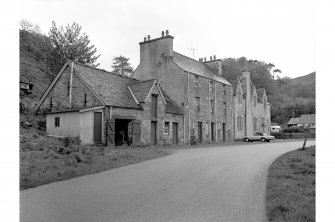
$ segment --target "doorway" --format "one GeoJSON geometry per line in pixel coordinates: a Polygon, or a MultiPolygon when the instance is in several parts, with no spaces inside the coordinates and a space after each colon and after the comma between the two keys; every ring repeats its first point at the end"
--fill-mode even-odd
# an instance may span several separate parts
{"type": "Polygon", "coordinates": [[[212,121],[211,126],[211,142],[215,142],[215,139],[214,130],[215,132],[214,128],[214,124],[212,121]]]}
{"type": "Polygon", "coordinates": [[[103,143],[102,142],[102,113],[100,112],[94,112],[94,143],[99,144],[103,143]]]}
{"type": "Polygon", "coordinates": [[[131,146],[132,144],[132,134],[133,136],[132,128],[132,121],[128,119],[115,119],[115,146],[120,146],[124,145],[131,146]]]}
{"type": "Polygon", "coordinates": [[[222,126],[222,133],[223,135],[222,134],[223,138],[223,142],[225,142],[225,123],[223,123],[222,126]]]}
{"type": "Polygon", "coordinates": [[[173,123],[173,144],[177,145],[178,143],[178,123],[173,123]]]}
{"type": "Polygon", "coordinates": [[[157,134],[157,123],[156,121],[152,121],[151,124],[151,144],[152,146],[156,146],[157,142],[156,136],[157,134]]]}
{"type": "Polygon", "coordinates": [[[202,143],[202,122],[198,122],[198,143],[202,143]]]}

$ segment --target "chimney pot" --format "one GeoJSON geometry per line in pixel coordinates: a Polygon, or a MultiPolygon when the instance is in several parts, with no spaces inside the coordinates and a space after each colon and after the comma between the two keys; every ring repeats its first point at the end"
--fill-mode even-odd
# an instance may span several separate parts
{"type": "Polygon", "coordinates": [[[210,61],[212,61],[212,56],[210,56],[210,61]]]}
{"type": "Polygon", "coordinates": [[[216,60],[216,55],[213,56],[214,60],[216,60]]]}
{"type": "Polygon", "coordinates": [[[161,35],[162,33],[162,37],[164,37],[164,31],[162,31],[161,35]]]}
{"type": "Polygon", "coordinates": [[[147,36],[148,40],[149,42],[150,40],[150,35],[147,36]]]}
{"type": "Polygon", "coordinates": [[[205,63],[207,60],[205,56],[204,59],[205,63]]]}
{"type": "Polygon", "coordinates": [[[146,37],[144,37],[144,42],[146,42],[146,37]]]}
{"type": "Polygon", "coordinates": [[[166,36],[170,35],[169,34],[169,30],[166,30],[166,36]]]}

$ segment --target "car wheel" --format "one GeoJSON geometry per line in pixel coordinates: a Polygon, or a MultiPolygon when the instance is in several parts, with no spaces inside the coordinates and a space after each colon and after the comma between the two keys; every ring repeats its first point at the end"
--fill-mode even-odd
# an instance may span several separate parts
{"type": "Polygon", "coordinates": [[[270,142],[270,140],[266,140],[266,142],[270,142]]]}
{"type": "Polygon", "coordinates": [[[265,138],[261,138],[261,141],[264,142],[266,141],[265,138]]]}
{"type": "Polygon", "coordinates": [[[251,141],[247,138],[245,138],[244,140],[245,142],[249,142],[251,141]]]}

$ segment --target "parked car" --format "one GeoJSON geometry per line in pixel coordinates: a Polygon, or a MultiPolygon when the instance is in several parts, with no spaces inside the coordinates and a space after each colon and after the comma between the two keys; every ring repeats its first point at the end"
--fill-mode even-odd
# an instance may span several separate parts
{"type": "Polygon", "coordinates": [[[247,142],[259,141],[266,142],[270,142],[270,140],[274,140],[275,138],[274,136],[268,135],[264,133],[260,132],[256,132],[254,136],[252,136],[244,137],[244,141],[247,142]]]}

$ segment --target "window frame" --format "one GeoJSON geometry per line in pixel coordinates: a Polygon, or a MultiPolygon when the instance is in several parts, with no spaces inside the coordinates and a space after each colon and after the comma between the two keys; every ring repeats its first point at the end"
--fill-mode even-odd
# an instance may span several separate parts
{"type": "Polygon", "coordinates": [[[194,76],[194,81],[196,89],[198,86],[199,88],[199,76],[195,75],[194,76]]]}
{"type": "Polygon", "coordinates": [[[165,135],[169,135],[170,133],[170,122],[165,121],[164,124],[164,133],[165,135]]]}
{"type": "Polygon", "coordinates": [[[195,105],[196,111],[200,111],[200,97],[195,97],[195,105]]]}
{"type": "Polygon", "coordinates": [[[54,126],[56,127],[60,127],[60,117],[58,116],[56,117],[55,118],[55,122],[54,126]]]}
{"type": "Polygon", "coordinates": [[[215,108],[213,107],[215,107],[214,100],[210,100],[210,103],[211,113],[214,113],[215,112],[215,108]]]}

